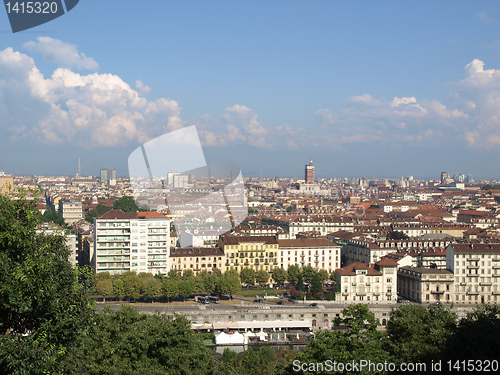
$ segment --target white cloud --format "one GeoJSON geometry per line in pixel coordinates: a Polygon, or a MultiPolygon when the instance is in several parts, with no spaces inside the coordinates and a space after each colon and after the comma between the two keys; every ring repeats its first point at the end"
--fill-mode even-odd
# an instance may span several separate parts
{"type": "Polygon", "coordinates": [[[337,120],[335,116],[327,109],[320,109],[315,112],[314,115],[315,120],[323,124],[330,124],[330,125],[334,124],[337,120]]]}
{"type": "Polygon", "coordinates": [[[151,89],[149,86],[143,84],[142,80],[136,80],[136,89],[140,95],[146,95],[150,93],[151,89]]]}
{"type": "Polygon", "coordinates": [[[88,147],[102,147],[122,145],[132,141],[144,142],[153,137],[183,127],[183,122],[180,116],[181,109],[176,101],[162,98],[150,101],[142,97],[117,75],[92,73],[94,74],[82,75],[67,69],[59,68],[47,79],[40,73],[31,57],[8,48],[0,52],[0,115],[2,119],[0,130],[4,128],[7,133],[17,139],[29,134],[37,137],[45,143],[71,142],[88,147]],[[9,130],[14,124],[16,132],[9,130]]]}
{"type": "Polygon", "coordinates": [[[475,17],[477,19],[481,22],[488,24],[490,24],[494,23],[494,20],[488,16],[486,12],[480,12],[476,14],[475,17]]]}
{"type": "Polygon", "coordinates": [[[36,42],[34,41],[30,41],[23,44],[24,48],[30,51],[41,53],[44,59],[49,62],[57,64],[61,67],[67,68],[71,68],[75,67],[79,69],[96,70],[100,67],[93,58],[87,56],[83,53],[78,52],[77,46],[72,44],[67,43],[60,40],[49,37],[38,37],[36,42]]]}

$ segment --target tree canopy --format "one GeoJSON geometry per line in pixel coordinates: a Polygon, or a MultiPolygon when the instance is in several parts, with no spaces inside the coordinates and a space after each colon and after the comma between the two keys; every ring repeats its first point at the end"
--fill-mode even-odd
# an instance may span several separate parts
{"type": "Polygon", "coordinates": [[[132,196],[124,196],[120,198],[113,202],[113,209],[117,209],[121,210],[125,212],[137,212],[140,210],[132,196]]]}

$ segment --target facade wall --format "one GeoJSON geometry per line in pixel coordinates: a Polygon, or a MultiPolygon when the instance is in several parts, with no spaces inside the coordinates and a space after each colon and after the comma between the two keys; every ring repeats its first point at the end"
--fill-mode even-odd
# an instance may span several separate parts
{"type": "Polygon", "coordinates": [[[254,269],[255,271],[264,270],[271,272],[273,268],[278,267],[278,244],[276,240],[272,241],[263,240],[262,237],[255,236],[251,238],[247,237],[237,238],[237,243],[225,244],[222,238],[219,242],[219,245],[222,249],[226,257],[225,270],[234,269],[239,272],[246,267],[254,269]]]}
{"type": "Polygon", "coordinates": [[[381,267],[380,271],[381,275],[369,275],[367,270],[356,270],[356,275],[347,275],[339,276],[337,281],[341,292],[337,294],[336,300],[344,302],[365,303],[384,301],[391,303],[396,302],[397,294],[397,278],[396,267],[381,267]]]}
{"type": "Polygon", "coordinates": [[[120,274],[126,271],[147,272],[165,274],[169,271],[168,263],[170,238],[170,219],[95,219],[94,226],[94,240],[95,246],[94,269],[98,272],[107,272],[120,274]]]}
{"type": "Polygon", "coordinates": [[[224,272],[225,270],[225,262],[226,262],[224,253],[218,248],[178,248],[170,250],[170,268],[182,272],[185,270],[191,270],[196,274],[202,271],[206,271],[211,274],[216,268],[224,272]]]}
{"type": "Polygon", "coordinates": [[[451,271],[432,269],[405,267],[398,269],[398,294],[403,298],[415,301],[421,303],[452,302],[453,298],[454,275],[451,271]]]}
{"type": "Polygon", "coordinates": [[[324,269],[330,272],[340,268],[340,246],[334,246],[330,247],[322,246],[323,247],[307,248],[279,248],[279,267],[283,267],[286,271],[290,265],[299,264],[302,268],[308,265],[312,266],[316,270],[324,269]]]}

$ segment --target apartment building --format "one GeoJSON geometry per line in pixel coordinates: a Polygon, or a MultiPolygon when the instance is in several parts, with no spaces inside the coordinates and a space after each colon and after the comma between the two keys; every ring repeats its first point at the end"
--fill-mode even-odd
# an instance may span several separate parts
{"type": "Polygon", "coordinates": [[[437,224],[431,223],[424,223],[420,224],[410,224],[404,225],[398,224],[392,225],[392,230],[402,232],[410,237],[417,237],[434,234],[442,234],[447,235],[453,237],[463,237],[463,233],[471,229],[470,224],[460,223],[452,224],[454,223],[441,223],[437,224]]]}
{"type": "Polygon", "coordinates": [[[248,267],[256,271],[261,270],[265,270],[269,272],[279,264],[278,257],[278,240],[273,236],[224,236],[219,239],[219,246],[223,251],[226,257],[225,270],[234,269],[240,272],[242,268],[248,267]]]}
{"type": "Polygon", "coordinates": [[[323,237],[329,233],[343,230],[352,232],[354,227],[354,222],[352,218],[347,216],[343,217],[299,216],[289,216],[283,215],[281,216],[275,216],[271,218],[262,218],[262,221],[270,224],[282,227],[289,235],[288,239],[295,239],[297,234],[304,232],[319,232],[323,237]]]}
{"type": "Polygon", "coordinates": [[[448,270],[407,266],[398,268],[397,279],[397,290],[400,297],[406,299],[422,303],[453,302],[454,273],[448,270]]]}
{"type": "Polygon", "coordinates": [[[162,214],[156,212],[136,213],[130,213],[112,209],[94,220],[94,241],[95,253],[93,264],[95,272],[109,272],[113,274],[120,274],[126,271],[147,272],[165,274],[169,271],[170,229],[171,221],[162,214]]]}
{"type": "Polygon", "coordinates": [[[185,270],[192,270],[196,275],[201,271],[206,271],[211,274],[216,268],[224,272],[225,268],[225,255],[221,248],[215,247],[211,248],[203,247],[190,247],[186,248],[170,248],[170,269],[178,270],[179,272],[183,272],[185,270]]]}
{"type": "Polygon", "coordinates": [[[340,268],[340,252],[341,246],[333,242],[323,238],[302,238],[298,239],[290,239],[278,240],[279,248],[278,257],[279,263],[279,267],[283,267],[286,271],[290,265],[296,264],[303,268],[308,265],[312,266],[316,270],[324,269],[330,272],[340,268]]]}
{"type": "Polygon", "coordinates": [[[341,256],[342,256],[341,263],[344,265],[350,264],[357,261],[365,263],[374,263],[380,260],[385,256],[394,252],[401,252],[422,254],[421,264],[430,266],[433,262],[444,267],[444,253],[439,249],[443,249],[452,242],[449,240],[424,240],[420,239],[400,240],[395,240],[375,239],[369,236],[359,234],[355,235],[341,231],[340,232],[332,233],[326,236],[326,238],[342,245],[341,256]]]}
{"type": "Polygon", "coordinates": [[[59,211],[68,225],[72,225],[75,222],[83,219],[83,215],[82,202],[78,200],[74,200],[70,199],[66,200],[63,199],[59,201],[59,211]]]}
{"type": "Polygon", "coordinates": [[[388,302],[396,302],[397,294],[397,262],[391,259],[386,258],[375,263],[370,263],[356,262],[336,270],[337,274],[337,284],[340,288],[340,292],[336,295],[336,300],[356,303],[363,302],[383,301],[388,302]]]}
{"type": "Polygon", "coordinates": [[[447,269],[454,273],[454,302],[462,304],[491,303],[500,303],[500,243],[455,243],[448,246],[446,250],[446,261],[447,269]]]}

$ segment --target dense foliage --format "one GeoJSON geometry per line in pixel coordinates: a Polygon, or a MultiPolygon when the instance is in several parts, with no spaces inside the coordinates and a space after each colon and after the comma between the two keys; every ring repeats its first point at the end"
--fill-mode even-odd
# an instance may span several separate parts
{"type": "MultiPolygon", "coordinates": [[[[141,314],[130,308],[124,308],[117,312],[106,311],[96,315],[90,296],[94,292],[91,284],[92,276],[88,269],[74,269],[68,260],[70,253],[62,236],[37,233],[41,218],[35,201],[14,200],[0,194],[0,373],[21,375],[86,373],[84,374],[214,374],[215,364],[208,350],[191,330],[189,322],[184,318],[141,314]]],[[[106,291],[117,289],[122,294],[126,294],[140,285],[145,286],[145,292],[154,294],[158,280],[147,275],[131,275],[132,283],[102,277],[99,288],[106,291]]]]}

